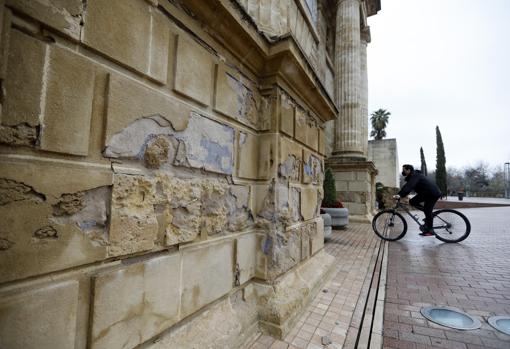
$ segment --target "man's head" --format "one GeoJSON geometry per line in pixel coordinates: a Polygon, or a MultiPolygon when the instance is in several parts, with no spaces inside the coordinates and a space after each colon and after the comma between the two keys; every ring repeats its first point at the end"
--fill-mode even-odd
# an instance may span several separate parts
{"type": "Polygon", "coordinates": [[[405,178],[406,177],[414,172],[414,167],[412,165],[406,164],[402,166],[402,174],[405,178]]]}

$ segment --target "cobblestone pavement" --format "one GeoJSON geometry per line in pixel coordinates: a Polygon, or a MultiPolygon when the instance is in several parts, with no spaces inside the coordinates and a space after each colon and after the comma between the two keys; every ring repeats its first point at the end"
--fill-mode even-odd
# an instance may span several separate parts
{"type": "Polygon", "coordinates": [[[337,267],[333,277],[318,294],[291,331],[282,341],[262,334],[250,348],[254,349],[291,349],[296,348],[319,349],[325,348],[332,349],[347,348],[345,341],[352,337],[349,335],[352,322],[360,321],[355,313],[356,304],[367,284],[367,277],[374,269],[375,259],[380,241],[372,231],[369,224],[363,224],[351,223],[348,228],[344,230],[334,231],[331,237],[325,246],[326,251],[336,257],[337,267]],[[322,345],[323,336],[332,341],[327,347],[322,345]]]}
{"type": "Polygon", "coordinates": [[[401,241],[389,243],[387,291],[384,313],[384,348],[455,348],[466,349],[489,348],[510,348],[510,337],[494,330],[487,322],[487,317],[494,315],[510,315],[510,206],[496,208],[481,208],[460,210],[468,217],[472,225],[472,232],[466,241],[456,244],[446,244],[432,237],[419,237],[416,225],[410,222],[410,230],[401,241]],[[481,329],[469,331],[454,330],[433,323],[425,319],[420,312],[421,307],[429,305],[445,305],[458,308],[478,318],[482,323],[481,329]]]}

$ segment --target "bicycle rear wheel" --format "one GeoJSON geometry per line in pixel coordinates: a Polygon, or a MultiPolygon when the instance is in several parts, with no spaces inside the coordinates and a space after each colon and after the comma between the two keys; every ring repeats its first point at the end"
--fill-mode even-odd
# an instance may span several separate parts
{"type": "Polygon", "coordinates": [[[389,241],[395,241],[401,239],[405,234],[407,230],[407,222],[403,216],[392,209],[387,209],[381,211],[375,215],[372,221],[372,227],[374,231],[381,239],[389,241]]]}
{"type": "Polygon", "coordinates": [[[451,209],[441,209],[443,210],[438,210],[433,213],[433,226],[436,238],[444,242],[450,243],[454,243],[462,241],[468,237],[471,228],[470,223],[466,216],[459,212],[451,209]]]}

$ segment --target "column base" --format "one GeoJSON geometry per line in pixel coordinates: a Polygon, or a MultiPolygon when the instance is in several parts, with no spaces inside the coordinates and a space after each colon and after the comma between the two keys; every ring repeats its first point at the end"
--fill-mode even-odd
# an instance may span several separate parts
{"type": "Polygon", "coordinates": [[[347,158],[343,157],[331,157],[326,160],[326,167],[329,167],[333,171],[338,198],[349,210],[350,221],[366,222],[370,222],[375,211],[375,178],[377,174],[377,170],[372,161],[361,160],[355,161],[351,158],[347,158]]]}

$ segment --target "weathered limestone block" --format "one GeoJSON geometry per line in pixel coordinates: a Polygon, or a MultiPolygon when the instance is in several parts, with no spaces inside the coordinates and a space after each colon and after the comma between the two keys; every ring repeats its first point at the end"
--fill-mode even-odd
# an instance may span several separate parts
{"type": "Polygon", "coordinates": [[[148,167],[160,166],[167,162],[175,166],[182,166],[203,169],[208,171],[226,174],[232,174],[233,167],[234,130],[230,127],[193,112],[176,100],[124,79],[112,76],[110,82],[110,91],[108,108],[105,156],[119,158],[134,158],[143,159],[148,167]],[[154,163],[151,155],[154,138],[167,137],[168,148],[157,151],[159,160],[154,163]],[[168,154],[168,159],[163,158],[164,154],[168,154]]]}
{"type": "Polygon", "coordinates": [[[321,217],[319,217],[312,223],[306,225],[307,234],[310,240],[310,254],[313,255],[324,247],[324,228],[323,221],[321,217]]]}
{"type": "Polygon", "coordinates": [[[295,113],[295,138],[300,142],[304,144],[307,144],[307,136],[308,122],[308,118],[304,111],[300,108],[296,108],[295,113]]]}
{"type": "Polygon", "coordinates": [[[65,34],[78,41],[80,38],[81,27],[80,23],[82,19],[85,4],[80,0],[68,0],[64,1],[60,0],[6,0],[7,6],[11,7],[65,34]]]}
{"type": "Polygon", "coordinates": [[[329,277],[333,269],[334,258],[323,251],[317,254],[293,270],[289,272],[271,284],[267,284],[255,282],[254,287],[259,307],[259,323],[263,331],[278,338],[282,338],[287,335],[300,315],[329,277]]]}
{"type": "Polygon", "coordinates": [[[34,128],[40,124],[41,110],[41,94],[43,82],[43,71],[47,46],[45,43],[17,30],[13,29],[10,32],[10,37],[9,50],[7,64],[7,77],[5,81],[5,101],[3,105],[1,121],[2,125],[9,126],[24,125],[27,127],[34,128]]]}
{"type": "Polygon", "coordinates": [[[227,184],[212,180],[204,180],[202,183],[202,199],[201,222],[201,230],[202,236],[211,236],[223,233],[227,230],[228,214],[227,202],[228,188],[227,184]]]}
{"type": "Polygon", "coordinates": [[[249,342],[258,331],[257,306],[257,302],[252,285],[249,285],[214,305],[199,314],[190,321],[183,324],[159,337],[158,340],[148,344],[147,348],[154,349],[166,349],[170,348],[189,349],[201,348],[222,349],[227,349],[244,348],[248,346],[249,342]]]}
{"type": "Polygon", "coordinates": [[[237,263],[236,267],[239,271],[239,276],[237,281],[240,286],[255,276],[256,266],[256,262],[258,246],[257,243],[258,239],[256,233],[249,233],[242,236],[236,239],[236,263],[237,263]]]}
{"type": "Polygon", "coordinates": [[[274,134],[255,135],[249,134],[251,133],[240,132],[239,137],[237,164],[237,168],[238,176],[242,178],[253,179],[269,179],[274,167],[274,157],[276,149],[276,138],[274,134]]]}
{"type": "Polygon", "coordinates": [[[295,187],[291,187],[290,190],[290,195],[289,204],[291,220],[293,222],[303,221],[303,217],[301,214],[301,192],[300,188],[295,187]]]}
{"type": "Polygon", "coordinates": [[[278,172],[279,176],[287,180],[296,182],[300,180],[301,165],[303,161],[302,152],[302,148],[300,145],[285,138],[280,138],[280,156],[279,161],[278,172]]]}
{"type": "Polygon", "coordinates": [[[179,315],[180,263],[181,255],[173,254],[154,258],[140,263],[134,264],[122,269],[104,273],[95,277],[93,286],[94,298],[92,312],[91,349],[118,347],[122,343],[123,348],[132,348],[140,344],[174,324],[180,319],[179,315]]]}
{"type": "Polygon", "coordinates": [[[18,349],[39,348],[37,349],[73,348],[75,344],[75,337],[77,321],[78,295],[78,281],[65,281],[27,291],[8,294],[0,294],[0,348],[18,349]]]}
{"type": "Polygon", "coordinates": [[[3,247],[0,252],[0,282],[18,279],[68,268],[104,259],[106,255],[106,225],[110,204],[111,171],[97,168],[63,166],[55,164],[34,162],[29,163],[2,160],[0,167],[0,216],[4,218],[0,223],[0,237],[3,247]]]}
{"type": "Polygon", "coordinates": [[[87,2],[87,11],[84,19],[83,40],[85,44],[134,69],[157,80],[162,83],[166,83],[170,30],[163,15],[159,12],[146,1],[138,0],[125,1],[121,0],[93,0],[87,2]]]}
{"type": "Polygon", "coordinates": [[[201,245],[187,249],[182,249],[182,272],[184,276],[182,280],[181,307],[181,316],[184,317],[193,313],[204,306],[224,295],[231,290],[234,284],[233,246],[232,241],[225,241],[220,243],[201,245]]]}
{"type": "Polygon", "coordinates": [[[165,241],[165,245],[169,246],[183,242],[191,241],[197,238],[200,234],[201,220],[202,196],[202,187],[200,179],[184,180],[160,174],[157,177],[159,191],[158,195],[157,204],[160,226],[164,227],[165,241]]]}
{"type": "Polygon", "coordinates": [[[306,149],[304,149],[304,153],[303,158],[304,159],[303,166],[303,183],[308,184],[310,183],[315,184],[322,184],[323,177],[324,173],[322,161],[317,155],[313,153],[306,149]]]}
{"type": "Polygon", "coordinates": [[[178,92],[204,105],[210,105],[213,88],[213,56],[198,44],[180,34],[177,38],[175,65],[175,82],[174,89],[178,92]]]}
{"type": "Polygon", "coordinates": [[[275,229],[265,238],[270,240],[271,248],[268,257],[269,259],[267,277],[272,281],[289,270],[301,261],[301,235],[299,230],[293,230],[285,231],[275,229]]]}
{"type": "Polygon", "coordinates": [[[230,187],[226,205],[228,210],[228,229],[231,231],[240,231],[251,225],[253,222],[253,214],[250,208],[250,186],[234,185],[230,187]]]}
{"type": "Polygon", "coordinates": [[[280,93],[280,131],[286,134],[291,137],[295,136],[294,135],[295,104],[286,93],[280,93]]]}
{"type": "Polygon", "coordinates": [[[326,154],[326,142],[327,142],[326,138],[326,134],[324,130],[325,129],[319,128],[319,141],[318,150],[319,154],[324,155],[326,154]]]}
{"type": "Polygon", "coordinates": [[[46,97],[42,132],[40,145],[41,149],[57,152],[79,155],[88,155],[90,127],[94,86],[94,67],[90,61],[68,50],[53,45],[48,47],[50,51],[49,60],[49,69],[46,84],[46,97]]]}
{"type": "MultiPolygon", "coordinates": [[[[130,79],[122,77],[117,74],[111,74],[109,79],[108,94],[108,102],[106,128],[106,137],[105,142],[107,147],[110,147],[108,156],[115,157],[115,155],[120,156],[126,152],[129,146],[119,140],[117,145],[113,138],[131,124],[139,119],[152,117],[158,127],[173,129],[175,131],[183,131],[188,125],[188,121],[190,116],[191,108],[174,98],[147,87],[130,79]]],[[[139,138],[137,133],[128,135],[134,138],[139,138]]],[[[142,130],[133,129],[132,132],[142,132],[142,130]]],[[[136,155],[141,147],[135,147],[136,155]]],[[[157,128],[150,131],[156,133],[157,128]]]]}
{"type": "Polygon", "coordinates": [[[318,188],[311,187],[309,188],[305,188],[301,189],[301,214],[305,221],[313,218],[317,216],[317,207],[320,202],[318,202],[318,188]]]}
{"type": "Polygon", "coordinates": [[[270,103],[270,97],[261,97],[258,91],[257,86],[234,70],[225,66],[224,64],[216,65],[215,96],[215,109],[220,112],[242,123],[258,130],[263,130],[267,129],[270,116],[266,115],[268,111],[268,103],[270,103]]]}
{"type": "Polygon", "coordinates": [[[109,240],[108,255],[113,256],[124,255],[143,251],[150,250],[154,247],[158,232],[158,223],[154,209],[154,205],[156,202],[156,183],[154,179],[142,176],[115,174],[112,196],[112,206],[111,219],[109,233],[109,240]]]}

